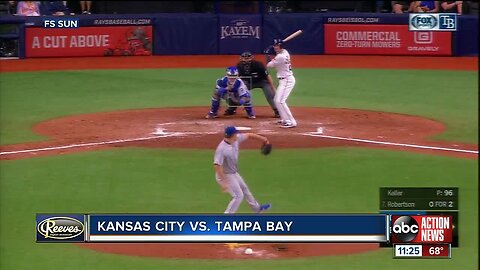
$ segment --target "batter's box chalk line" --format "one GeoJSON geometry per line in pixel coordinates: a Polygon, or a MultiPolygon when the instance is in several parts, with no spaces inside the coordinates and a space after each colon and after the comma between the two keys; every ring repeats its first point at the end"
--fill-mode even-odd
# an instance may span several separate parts
{"type": "Polygon", "coordinates": [[[40,148],[21,150],[0,152],[0,155],[18,154],[23,153],[31,153],[47,151],[51,151],[67,149],[78,148],[98,146],[115,144],[132,142],[141,141],[151,140],[170,137],[179,136],[178,134],[174,133],[170,134],[161,135],[145,137],[126,139],[121,139],[108,141],[96,142],[86,143],[74,144],[59,146],[40,148]]]}
{"type": "Polygon", "coordinates": [[[236,125],[236,129],[240,131],[248,131],[253,129],[251,127],[237,126],[236,125]]]}
{"type": "Polygon", "coordinates": [[[217,134],[220,132],[165,132],[165,130],[163,129],[156,129],[155,131],[151,133],[151,135],[155,135],[173,137],[184,137],[194,135],[202,135],[217,134]]]}

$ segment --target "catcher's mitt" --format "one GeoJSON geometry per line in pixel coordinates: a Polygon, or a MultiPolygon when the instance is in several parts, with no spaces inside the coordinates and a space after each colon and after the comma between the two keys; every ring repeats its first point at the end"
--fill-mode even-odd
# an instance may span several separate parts
{"type": "Polygon", "coordinates": [[[268,143],[264,143],[261,147],[261,153],[264,155],[269,155],[271,153],[272,149],[272,144],[268,143]]]}

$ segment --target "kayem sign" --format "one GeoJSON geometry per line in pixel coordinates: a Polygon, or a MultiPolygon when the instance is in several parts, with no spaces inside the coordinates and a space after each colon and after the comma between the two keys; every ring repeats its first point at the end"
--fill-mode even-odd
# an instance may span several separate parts
{"type": "Polygon", "coordinates": [[[411,31],[408,30],[408,25],[363,25],[341,24],[325,24],[325,54],[364,54],[387,55],[452,55],[451,36],[451,32],[411,31]]]}
{"type": "Polygon", "coordinates": [[[152,26],[112,26],[108,27],[83,27],[71,29],[49,28],[26,28],[25,52],[27,57],[52,57],[75,56],[98,56],[121,55],[151,55],[152,39],[152,26]]]}

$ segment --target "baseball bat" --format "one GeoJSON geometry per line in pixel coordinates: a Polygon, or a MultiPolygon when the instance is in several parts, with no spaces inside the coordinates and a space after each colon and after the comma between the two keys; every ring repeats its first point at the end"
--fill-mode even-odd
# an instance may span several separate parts
{"type": "Polygon", "coordinates": [[[303,33],[303,31],[301,30],[299,30],[295,32],[290,35],[284,39],[283,38],[283,42],[286,42],[297,37],[303,33]]]}

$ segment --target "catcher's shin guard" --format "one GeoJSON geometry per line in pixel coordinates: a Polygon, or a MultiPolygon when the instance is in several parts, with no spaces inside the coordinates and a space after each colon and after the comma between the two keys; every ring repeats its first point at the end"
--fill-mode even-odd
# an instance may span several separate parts
{"type": "Polygon", "coordinates": [[[220,104],[220,101],[214,97],[212,97],[212,101],[211,108],[210,112],[214,114],[217,114],[220,104]]]}
{"type": "Polygon", "coordinates": [[[255,116],[250,96],[244,96],[240,98],[240,104],[244,106],[244,108],[247,113],[249,118],[255,118],[255,116]]]}
{"type": "Polygon", "coordinates": [[[249,118],[255,118],[255,114],[253,108],[253,107],[249,102],[248,104],[244,104],[244,108],[249,118]]]}

